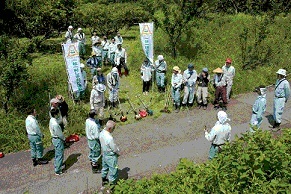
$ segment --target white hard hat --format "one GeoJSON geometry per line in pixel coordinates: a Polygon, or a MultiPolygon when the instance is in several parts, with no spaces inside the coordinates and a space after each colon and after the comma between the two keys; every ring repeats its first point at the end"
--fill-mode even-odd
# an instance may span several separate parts
{"type": "Polygon", "coordinates": [[[68,28],[69,29],[73,29],[73,26],[70,25],[68,28]]]}
{"type": "Polygon", "coordinates": [[[279,69],[276,73],[281,75],[286,76],[286,70],[284,69],[279,69]]]}
{"type": "Polygon", "coordinates": [[[82,62],[80,65],[80,68],[84,68],[85,66],[82,62]]]}
{"type": "Polygon", "coordinates": [[[78,28],[77,32],[78,30],[78,32],[83,30],[81,29],[83,28],[78,28]]]}
{"type": "Polygon", "coordinates": [[[158,55],[158,60],[163,60],[164,59],[163,55],[158,55]]]}

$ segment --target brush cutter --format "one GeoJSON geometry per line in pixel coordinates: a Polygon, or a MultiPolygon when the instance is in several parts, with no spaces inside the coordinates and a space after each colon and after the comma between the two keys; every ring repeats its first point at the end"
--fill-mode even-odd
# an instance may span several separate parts
{"type": "Polygon", "coordinates": [[[151,110],[148,108],[149,107],[145,105],[145,104],[140,97],[140,95],[135,96],[137,97],[144,107],[148,115],[153,115],[153,110],[151,110]]]}
{"type": "Polygon", "coordinates": [[[128,101],[132,110],[134,111],[135,117],[133,117],[137,120],[141,119],[142,118],[140,114],[138,113],[137,112],[135,108],[134,108],[132,103],[131,102],[129,98],[128,97],[128,101]]]}
{"type": "Polygon", "coordinates": [[[120,119],[121,122],[123,122],[127,121],[127,117],[124,115],[123,110],[121,106],[121,104],[119,98],[118,99],[119,107],[121,116],[120,119]]]}

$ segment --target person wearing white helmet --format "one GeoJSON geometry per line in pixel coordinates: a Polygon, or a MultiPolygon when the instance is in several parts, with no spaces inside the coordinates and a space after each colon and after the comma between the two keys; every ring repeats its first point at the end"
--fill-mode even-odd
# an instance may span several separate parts
{"type": "Polygon", "coordinates": [[[84,58],[85,53],[86,55],[85,45],[86,41],[85,34],[83,32],[82,28],[78,28],[77,33],[73,36],[75,37],[73,38],[77,40],[79,44],[78,45],[79,51],[79,55],[83,60],[84,58]]]}
{"type": "Polygon", "coordinates": [[[164,59],[163,55],[158,55],[158,60],[156,60],[154,65],[156,72],[156,82],[159,92],[164,92],[165,90],[165,76],[167,68],[167,64],[165,60],[164,59]]]}
{"type": "Polygon", "coordinates": [[[230,141],[231,131],[231,126],[226,122],[230,120],[227,116],[226,112],[222,111],[219,111],[217,114],[217,118],[218,120],[215,124],[213,128],[208,132],[205,125],[205,127],[204,130],[206,139],[211,142],[211,146],[209,152],[209,159],[212,159],[220,152],[222,148],[225,143],[230,141]]]}
{"type": "Polygon", "coordinates": [[[205,111],[207,108],[208,86],[208,84],[210,80],[210,76],[208,72],[208,70],[205,66],[205,68],[203,68],[201,73],[199,74],[197,78],[198,86],[196,96],[197,94],[197,101],[199,108],[199,110],[202,106],[205,111]]]}
{"type": "Polygon", "coordinates": [[[91,91],[90,98],[90,106],[91,110],[95,110],[95,111],[98,116],[100,125],[102,125],[102,122],[104,118],[104,114],[105,100],[105,96],[104,94],[106,90],[106,88],[104,84],[99,83],[93,87],[91,91]]]}
{"type": "Polygon", "coordinates": [[[67,43],[71,43],[73,40],[73,26],[69,26],[68,29],[68,30],[65,35],[65,42],[67,43]]]}
{"type": "Polygon", "coordinates": [[[111,104],[111,107],[114,108],[118,99],[118,92],[120,83],[120,79],[118,71],[119,70],[115,67],[113,67],[111,71],[107,75],[107,86],[109,90],[109,100],[111,104]]]}
{"type": "Polygon", "coordinates": [[[290,86],[289,82],[286,78],[286,70],[284,69],[280,69],[276,72],[277,74],[277,80],[275,84],[274,98],[273,116],[274,123],[268,127],[273,128],[277,128],[279,129],[282,119],[282,116],[285,104],[287,102],[290,95],[290,86]]]}

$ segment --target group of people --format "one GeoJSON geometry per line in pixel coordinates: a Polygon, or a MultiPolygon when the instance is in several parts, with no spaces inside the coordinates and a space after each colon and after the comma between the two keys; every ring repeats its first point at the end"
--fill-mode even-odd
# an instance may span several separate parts
{"type": "MultiPolygon", "coordinates": [[[[118,171],[117,162],[119,154],[119,149],[115,143],[111,133],[114,131],[116,124],[113,120],[108,120],[103,130],[101,128],[99,120],[95,118],[96,113],[94,109],[89,111],[89,113],[85,123],[85,129],[89,150],[89,158],[93,173],[102,173],[102,185],[109,184],[116,184],[118,176],[118,171]],[[100,171],[99,159],[102,157],[102,170],[100,171]]],[[[50,118],[49,127],[50,132],[55,151],[54,164],[54,170],[56,175],[60,175],[63,173],[64,165],[63,161],[64,159],[64,151],[66,140],[64,133],[64,130],[68,122],[67,120],[68,112],[68,106],[63,96],[58,94],[55,98],[51,99],[50,104],[51,105],[49,113],[50,118]]],[[[44,136],[40,128],[36,118],[37,114],[36,110],[34,108],[29,111],[25,123],[28,137],[31,149],[31,155],[33,166],[48,164],[48,160],[43,158],[43,146],[42,139],[44,136]]]]}
{"type": "MultiPolygon", "coordinates": [[[[276,72],[277,78],[275,85],[274,97],[273,102],[273,123],[268,126],[272,129],[280,130],[280,126],[282,121],[282,115],[285,105],[289,99],[290,93],[290,86],[289,82],[286,78],[287,74],[285,69],[280,69],[276,72]]],[[[205,127],[205,138],[212,143],[209,152],[209,159],[215,158],[216,154],[220,152],[224,144],[230,140],[231,130],[231,126],[227,122],[228,120],[226,112],[220,110],[217,114],[217,118],[218,120],[215,125],[209,133],[205,127]]],[[[263,116],[266,110],[266,97],[267,89],[265,85],[261,85],[255,88],[254,92],[257,92],[258,96],[255,101],[252,108],[252,114],[250,122],[250,127],[249,132],[253,133],[258,129],[259,129],[263,121],[263,116]]]]}

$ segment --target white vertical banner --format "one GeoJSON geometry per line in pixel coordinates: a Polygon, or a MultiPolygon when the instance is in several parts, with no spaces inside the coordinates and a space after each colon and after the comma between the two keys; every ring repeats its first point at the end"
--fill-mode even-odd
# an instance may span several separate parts
{"type": "Polygon", "coordinates": [[[74,42],[76,43],[70,43],[62,44],[63,54],[65,62],[69,81],[71,85],[73,92],[82,91],[84,91],[85,90],[84,81],[83,77],[81,73],[80,63],[80,59],[78,49],[78,42],[74,42]]]}
{"type": "Polygon", "coordinates": [[[142,47],[144,52],[146,56],[151,62],[153,65],[154,60],[153,39],[153,32],[154,28],[153,23],[139,23],[141,39],[142,47]]]}

